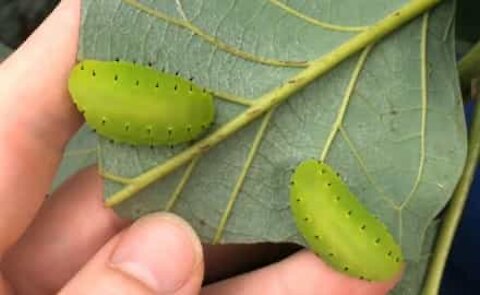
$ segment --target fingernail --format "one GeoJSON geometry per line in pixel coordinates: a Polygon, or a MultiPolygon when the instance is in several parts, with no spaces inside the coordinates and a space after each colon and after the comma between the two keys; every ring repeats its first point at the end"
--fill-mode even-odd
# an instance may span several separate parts
{"type": "Polygon", "coordinates": [[[181,288],[188,280],[202,258],[201,244],[190,226],[184,221],[175,215],[167,213],[158,213],[142,218],[130,227],[121,238],[110,260],[112,267],[119,270],[144,284],[158,294],[167,294],[172,293],[181,288]]]}

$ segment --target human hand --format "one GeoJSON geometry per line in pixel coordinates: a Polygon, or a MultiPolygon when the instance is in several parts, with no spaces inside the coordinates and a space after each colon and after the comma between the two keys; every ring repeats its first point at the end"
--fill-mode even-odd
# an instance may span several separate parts
{"type": "Polygon", "coordinates": [[[94,167],[81,171],[66,182],[47,199],[45,197],[60,162],[65,145],[82,123],[82,119],[71,102],[66,88],[69,72],[75,61],[78,39],[80,12],[80,0],[63,0],[61,4],[33,35],[16,52],[0,65],[0,258],[0,294],[50,294],[54,293],[67,294],[245,294],[385,294],[396,282],[372,283],[358,280],[333,271],[309,251],[303,250],[281,261],[252,272],[201,287],[204,275],[212,277],[212,273],[236,273],[253,259],[261,259],[269,252],[270,246],[205,246],[203,252],[198,238],[188,224],[172,214],[158,213],[142,218],[134,223],[119,219],[110,209],[104,207],[102,201],[102,183],[94,167]]]}

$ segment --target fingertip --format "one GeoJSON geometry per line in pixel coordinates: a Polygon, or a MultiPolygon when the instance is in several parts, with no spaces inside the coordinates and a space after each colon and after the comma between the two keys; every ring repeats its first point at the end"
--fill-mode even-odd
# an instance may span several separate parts
{"type": "Polygon", "coordinates": [[[142,218],[114,237],[72,278],[59,294],[198,294],[201,287],[203,275],[203,259],[200,242],[188,224],[180,218],[168,213],[156,213],[142,218]]]}
{"type": "Polygon", "coordinates": [[[186,287],[199,289],[203,275],[203,260],[201,243],[191,227],[179,217],[169,213],[157,213],[142,218],[132,225],[121,237],[110,259],[110,266],[141,282],[157,293],[168,294],[173,294],[186,287]]]}
{"type": "Polygon", "coordinates": [[[202,294],[206,295],[213,294],[229,294],[234,293],[240,289],[246,294],[303,294],[368,295],[383,295],[393,288],[399,278],[393,280],[388,282],[369,282],[360,280],[334,270],[310,251],[306,250],[302,250],[279,262],[255,271],[226,280],[206,286],[202,294]]]}
{"type": "Polygon", "coordinates": [[[308,287],[308,278],[317,278],[316,287],[321,288],[327,294],[364,295],[375,295],[386,294],[397,284],[401,277],[402,273],[388,281],[368,281],[359,279],[337,271],[316,256],[313,252],[307,250],[303,250],[284,261],[284,271],[288,271],[294,268],[301,269],[308,275],[303,277],[306,281],[305,283],[308,287]]]}

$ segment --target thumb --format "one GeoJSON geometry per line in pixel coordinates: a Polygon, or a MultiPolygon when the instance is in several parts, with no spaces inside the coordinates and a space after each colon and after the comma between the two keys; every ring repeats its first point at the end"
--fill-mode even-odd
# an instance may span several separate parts
{"type": "Polygon", "coordinates": [[[186,222],[172,214],[166,213],[158,213],[142,218],[107,243],[63,289],[59,294],[133,294],[198,294],[201,286],[203,275],[203,260],[201,244],[194,232],[186,222]]]}

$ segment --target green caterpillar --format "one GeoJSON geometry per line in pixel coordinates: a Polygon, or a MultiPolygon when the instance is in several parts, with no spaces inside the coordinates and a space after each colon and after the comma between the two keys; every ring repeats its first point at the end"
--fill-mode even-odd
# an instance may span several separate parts
{"type": "Polygon", "coordinates": [[[291,180],[290,197],[290,203],[296,225],[311,249],[325,261],[336,269],[355,277],[366,280],[381,281],[391,279],[403,269],[403,256],[400,248],[391,235],[385,225],[371,214],[350,191],[347,186],[333,169],[326,164],[315,160],[308,160],[301,163],[295,170],[291,180]]]}
{"type": "Polygon", "coordinates": [[[177,76],[156,71],[148,67],[120,61],[114,62],[110,61],[84,60],[75,66],[71,73],[68,84],[69,91],[79,111],[83,114],[88,125],[100,134],[117,142],[138,145],[173,145],[190,141],[199,137],[213,123],[215,112],[213,99],[212,95],[192,83],[177,76]]]}

